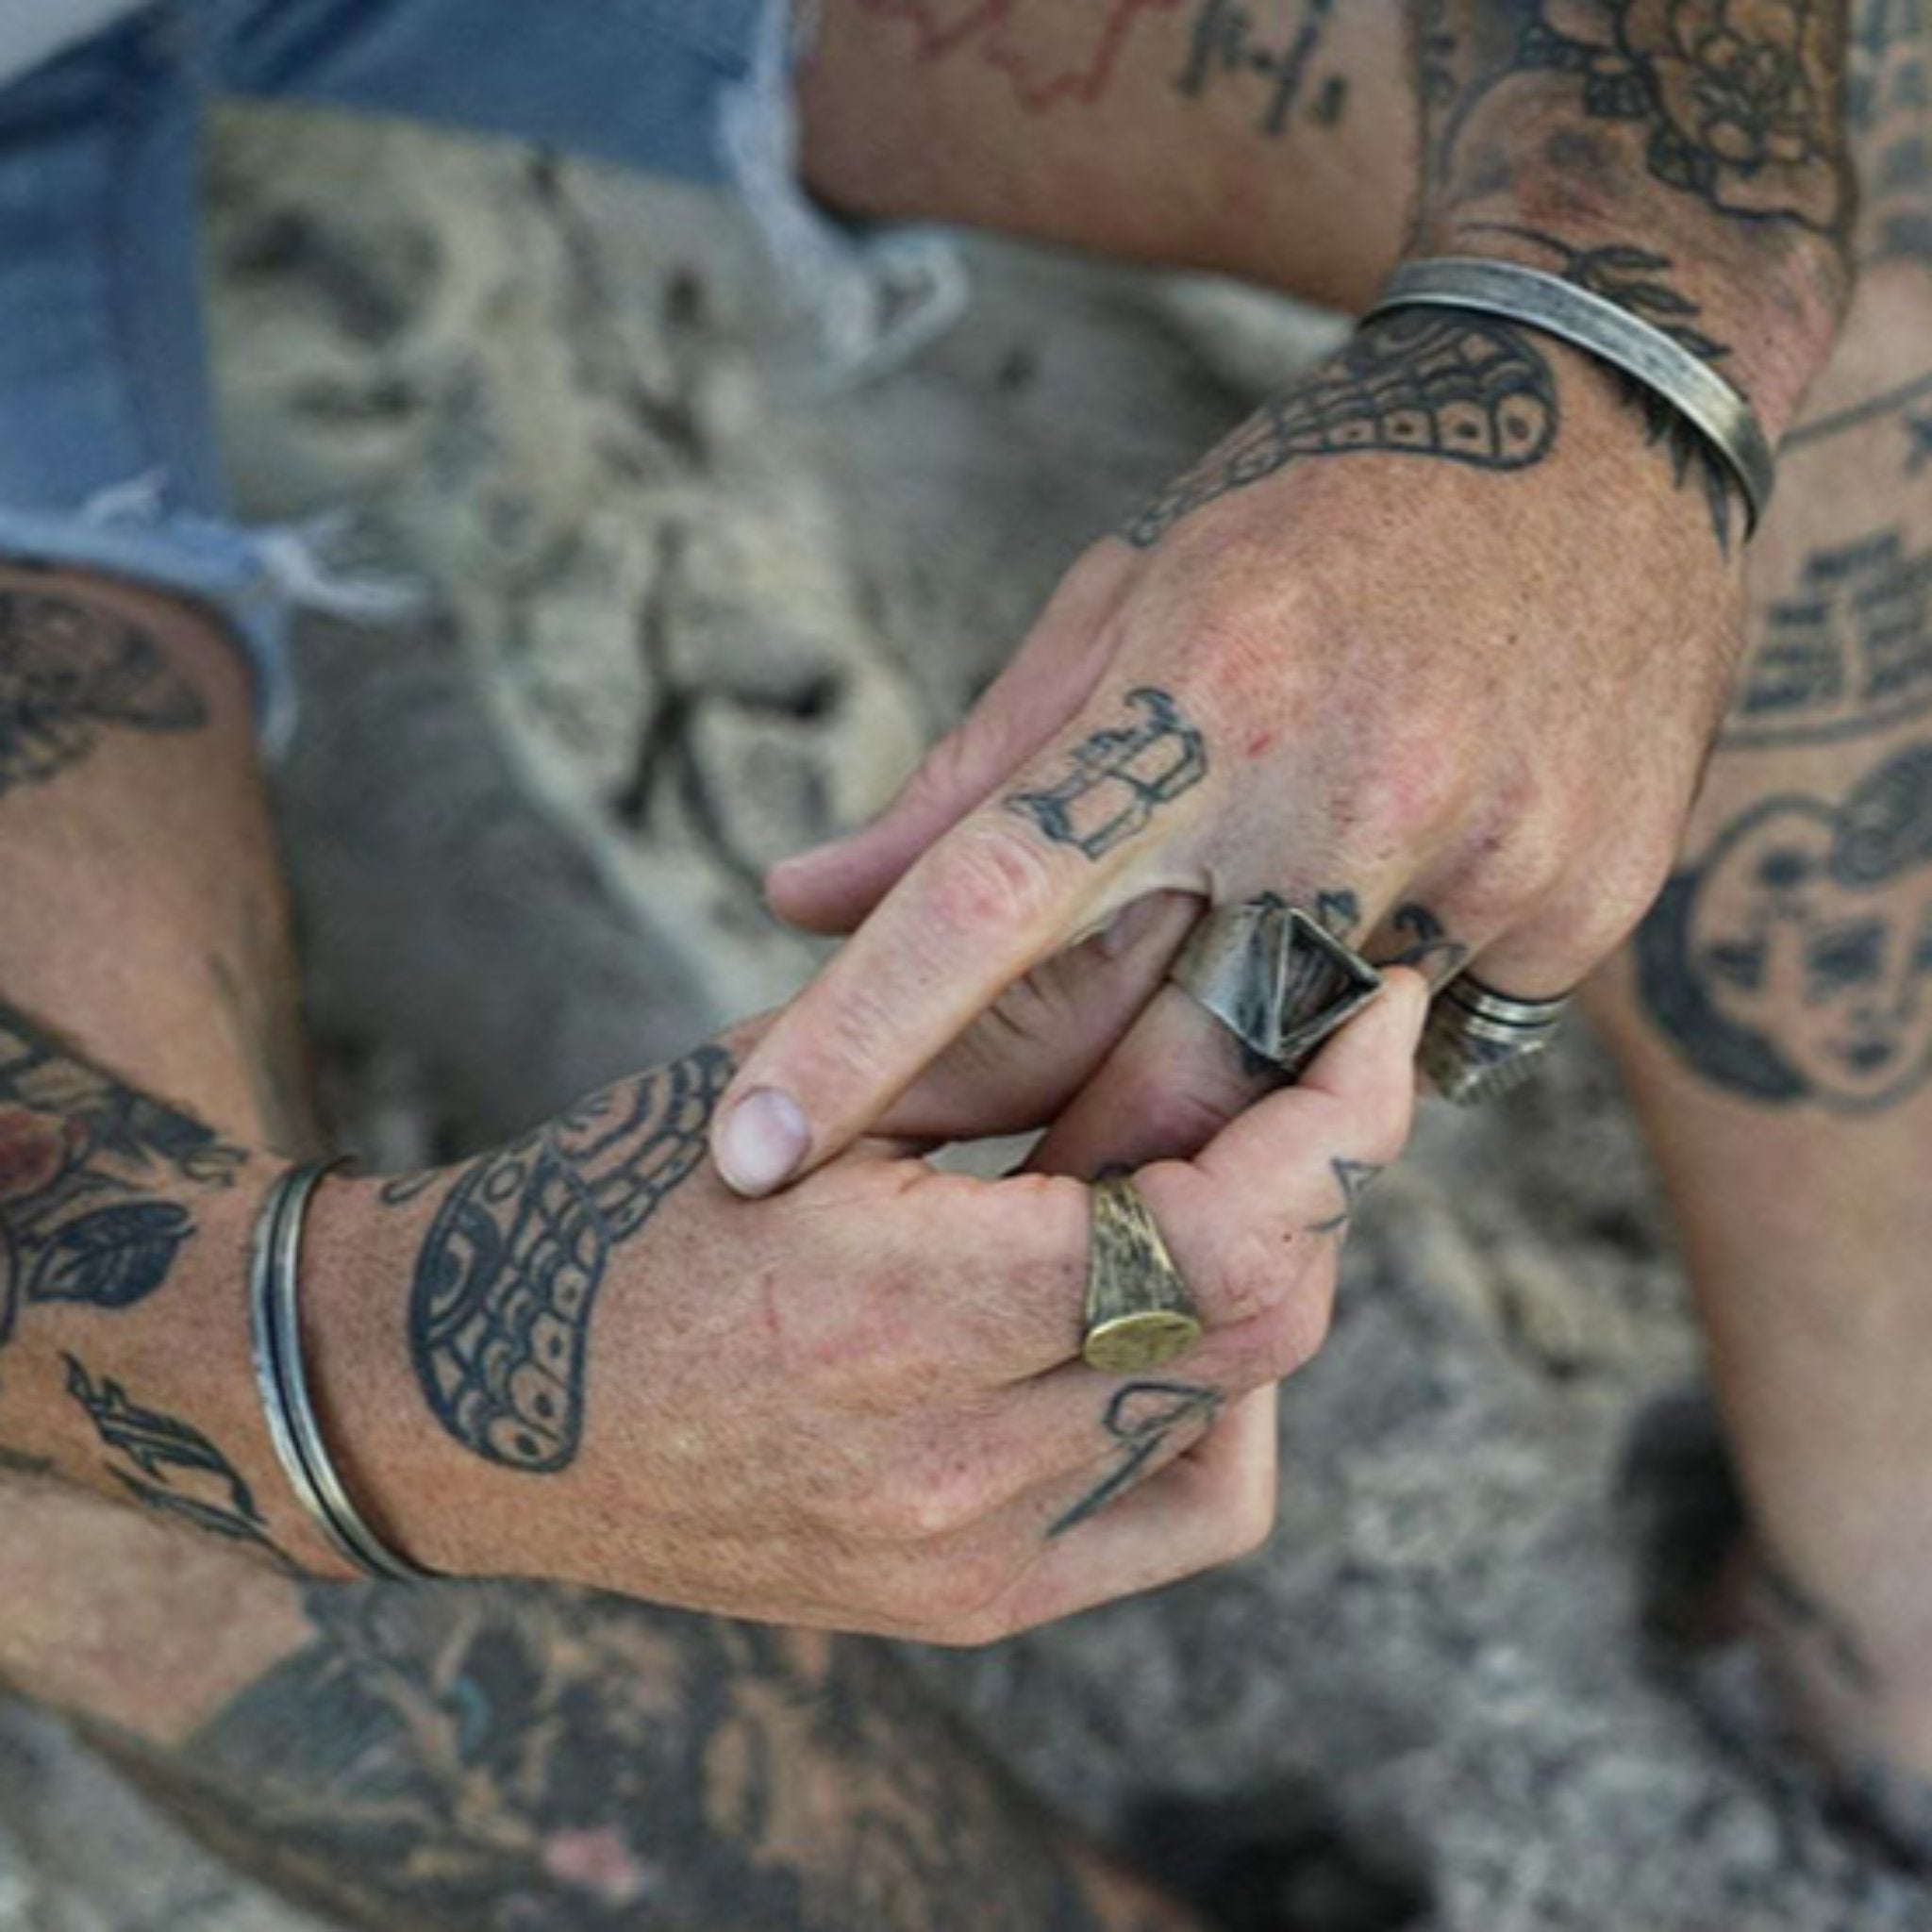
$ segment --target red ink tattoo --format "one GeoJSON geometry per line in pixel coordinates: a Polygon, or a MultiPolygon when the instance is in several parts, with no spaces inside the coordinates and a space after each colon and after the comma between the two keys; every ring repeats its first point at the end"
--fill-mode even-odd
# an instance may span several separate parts
{"type": "Polygon", "coordinates": [[[908,22],[918,30],[918,58],[935,62],[961,50],[976,49],[981,62],[1006,74],[1024,109],[1039,114],[1069,99],[1091,106],[1108,92],[1126,44],[1145,15],[1174,12],[1184,0],[860,0],[862,9],[878,17],[908,22]]]}

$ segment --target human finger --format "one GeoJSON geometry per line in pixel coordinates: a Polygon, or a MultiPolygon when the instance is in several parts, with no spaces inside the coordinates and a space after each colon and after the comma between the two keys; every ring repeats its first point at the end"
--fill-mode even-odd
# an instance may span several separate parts
{"type": "Polygon", "coordinates": [[[1094,1507],[1082,1508],[1079,1498],[1046,1520],[1018,1525],[1019,1534],[1039,1539],[1039,1554],[1001,1593],[932,1631],[930,1640],[950,1644],[981,1644],[1116,1600],[1151,1591],[1253,1553],[1265,1541],[1274,1521],[1277,1491],[1277,1392],[1269,1387],[1228,1406],[1204,1435],[1162,1465],[1158,1450],[1094,1507]]]}
{"type": "Polygon", "coordinates": [[[746,1058],[712,1125],[712,1150],[724,1181],[744,1195],[765,1194],[836,1154],[876,1122],[914,1077],[1022,975],[1142,890],[1192,884],[1174,848],[1202,808],[1185,797],[1207,774],[1206,744],[1171,694],[1141,687],[1108,708],[1108,723],[1090,713],[997,804],[974,812],[919,860],[812,985],[796,999],[746,1058]],[[1141,841],[1163,811],[1168,838],[1148,858],[1141,841]]]}
{"type": "Polygon", "coordinates": [[[1102,931],[1051,958],[1021,979],[917,1077],[878,1124],[877,1133],[924,1145],[1032,1131],[1058,1118],[1130,1029],[1198,916],[1201,903],[1191,894],[1160,892],[1145,895],[1116,914],[1102,931]]]}
{"type": "Polygon", "coordinates": [[[1128,564],[1116,545],[1108,545],[1092,553],[1066,577],[1019,650],[960,724],[932,747],[880,817],[857,832],[780,862],[766,876],[767,900],[779,916],[810,931],[843,934],[855,928],[915,858],[1045,746],[1090,700],[1116,647],[1110,618],[1124,590],[1128,564]]]}

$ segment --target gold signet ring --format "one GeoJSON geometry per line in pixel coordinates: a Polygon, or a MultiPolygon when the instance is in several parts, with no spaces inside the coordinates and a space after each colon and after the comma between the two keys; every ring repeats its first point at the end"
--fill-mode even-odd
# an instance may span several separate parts
{"type": "Polygon", "coordinates": [[[1161,1367],[1190,1350],[1202,1335],[1202,1324],[1185,1283],[1169,1254],[1154,1218],[1130,1179],[1121,1175],[1100,1181],[1092,1190],[1082,1355],[1088,1365],[1108,1374],[1126,1374],[1161,1367]]]}

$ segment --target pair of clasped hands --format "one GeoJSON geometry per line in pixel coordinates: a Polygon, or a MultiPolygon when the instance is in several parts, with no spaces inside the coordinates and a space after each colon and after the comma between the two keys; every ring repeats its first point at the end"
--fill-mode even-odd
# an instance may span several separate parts
{"type": "Polygon", "coordinates": [[[1561,459],[1507,479],[1386,456],[1304,462],[1189,515],[1151,551],[1108,538],[1073,569],[1004,675],[870,828],[775,868],[767,892],[785,920],[849,940],[790,1008],[732,1041],[740,1068],[715,1115],[696,1235],[678,1250],[710,1366],[678,1370],[676,1442],[657,1486],[680,1499],[649,1536],[646,1591],[715,1610],[953,1642],[980,1642],[1204,1569],[1257,1547],[1274,1517],[1276,1386],[1315,1354],[1328,1321],[1353,1179],[1397,1158],[1410,1126],[1428,982],[1477,963],[1486,983],[1525,998],[1570,991],[1636,924],[1664,876],[1722,709],[1740,624],[1739,576],[1615,408],[1579,389],[1561,459]],[[1273,891],[1301,906],[1353,904],[1352,944],[1378,962],[1403,957],[1421,917],[1441,939],[1420,973],[1399,968],[1291,1087],[1256,1079],[1227,1031],[1166,975],[1201,913],[1273,891]],[[1128,1165],[1206,1324],[1192,1352],[1141,1381],[1101,1374],[1080,1360],[1091,1176],[1128,1165]],[[992,1182],[933,1170],[923,1157],[941,1142],[1044,1128],[1024,1172],[992,1182]]]}

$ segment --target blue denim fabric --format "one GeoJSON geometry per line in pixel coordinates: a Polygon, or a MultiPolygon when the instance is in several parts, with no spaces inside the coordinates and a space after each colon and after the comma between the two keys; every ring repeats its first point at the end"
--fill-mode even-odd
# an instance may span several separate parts
{"type": "Polygon", "coordinates": [[[788,0],[156,0],[156,4],[0,89],[0,556],[92,567],[190,593],[224,609],[256,664],[265,731],[272,741],[287,718],[286,633],[291,579],[303,575],[289,533],[246,528],[229,517],[217,458],[198,306],[195,185],[199,140],[208,101],[219,94],[278,97],[421,118],[510,135],[696,181],[735,180],[751,197],[791,202],[767,230],[808,232],[812,219],[789,179],[788,0]]]}

